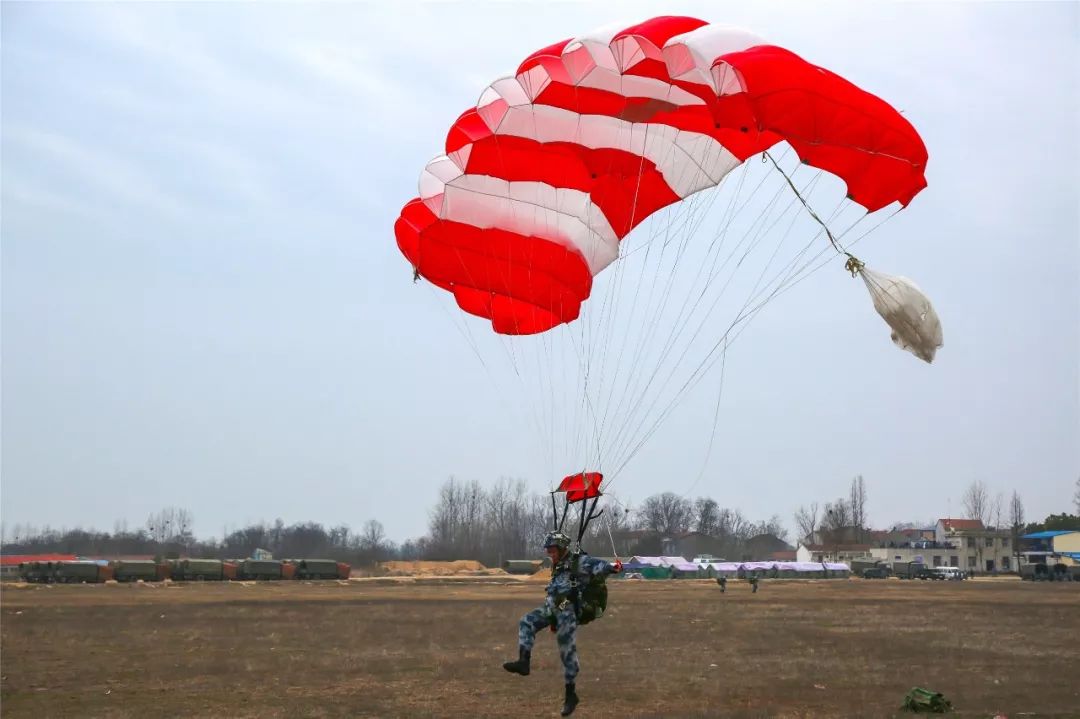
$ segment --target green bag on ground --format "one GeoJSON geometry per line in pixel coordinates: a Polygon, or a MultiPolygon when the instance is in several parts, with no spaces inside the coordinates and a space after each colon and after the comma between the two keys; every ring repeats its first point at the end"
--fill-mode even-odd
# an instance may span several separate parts
{"type": "Polygon", "coordinates": [[[940,693],[931,691],[920,687],[916,687],[911,689],[904,699],[901,709],[915,713],[945,713],[951,711],[952,707],[950,702],[940,693]]]}

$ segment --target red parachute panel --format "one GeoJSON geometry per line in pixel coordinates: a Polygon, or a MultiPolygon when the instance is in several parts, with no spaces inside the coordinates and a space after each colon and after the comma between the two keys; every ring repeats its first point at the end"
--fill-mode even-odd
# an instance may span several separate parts
{"type": "Polygon", "coordinates": [[[567,502],[574,503],[584,500],[599,497],[601,493],[599,488],[604,476],[598,472],[585,472],[567,476],[563,479],[556,491],[566,493],[567,502]]]}

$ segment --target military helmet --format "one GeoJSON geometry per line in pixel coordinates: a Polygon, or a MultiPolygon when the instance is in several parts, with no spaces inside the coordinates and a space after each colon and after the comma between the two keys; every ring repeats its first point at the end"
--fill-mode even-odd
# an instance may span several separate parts
{"type": "Polygon", "coordinates": [[[544,541],[543,548],[547,549],[551,547],[557,547],[564,550],[570,547],[570,538],[565,534],[559,531],[554,531],[547,534],[544,541]]]}

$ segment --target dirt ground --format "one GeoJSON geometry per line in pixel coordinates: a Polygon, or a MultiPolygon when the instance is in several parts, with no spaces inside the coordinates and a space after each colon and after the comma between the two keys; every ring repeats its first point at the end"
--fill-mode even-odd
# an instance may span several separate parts
{"type": "MultiPolygon", "coordinates": [[[[504,673],[500,663],[516,656],[517,618],[541,602],[542,584],[481,576],[473,579],[380,579],[333,582],[199,583],[167,585],[5,586],[0,592],[0,712],[5,718],[28,717],[557,717],[562,695],[561,671],[552,634],[539,636],[529,678],[504,673]]],[[[915,685],[943,692],[964,717],[1080,717],[1080,585],[1010,581],[904,582],[897,580],[765,581],[755,596],[744,582],[730,582],[725,595],[709,581],[613,581],[608,615],[579,631],[581,717],[886,717],[896,715],[903,695],[915,685]]]]}

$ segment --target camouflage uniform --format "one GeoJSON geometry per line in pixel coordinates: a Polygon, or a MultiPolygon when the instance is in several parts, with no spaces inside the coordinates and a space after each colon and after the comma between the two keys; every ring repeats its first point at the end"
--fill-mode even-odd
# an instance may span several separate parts
{"type": "MultiPolygon", "coordinates": [[[[537,632],[555,623],[557,642],[567,685],[574,682],[579,670],[579,664],[575,642],[578,620],[572,595],[572,573],[573,555],[569,553],[553,567],[551,580],[547,586],[545,604],[523,616],[519,625],[519,647],[531,653],[537,632]]],[[[615,573],[615,565],[583,553],[578,555],[577,586],[580,602],[580,593],[593,575],[615,573]]]]}

